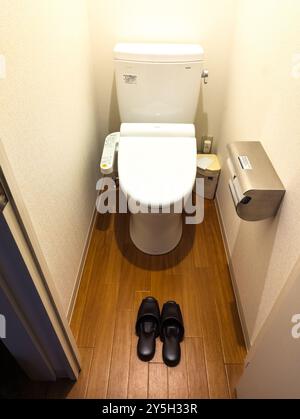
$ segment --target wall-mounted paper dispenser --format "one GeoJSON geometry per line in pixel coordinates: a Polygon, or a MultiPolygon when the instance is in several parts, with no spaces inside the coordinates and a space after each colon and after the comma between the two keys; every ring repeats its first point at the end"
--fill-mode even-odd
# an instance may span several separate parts
{"type": "Polygon", "coordinates": [[[229,154],[228,165],[231,175],[229,182],[230,191],[239,217],[247,221],[257,221],[267,219],[276,215],[285,194],[285,189],[263,147],[260,142],[245,141],[232,143],[227,146],[229,154]]]}

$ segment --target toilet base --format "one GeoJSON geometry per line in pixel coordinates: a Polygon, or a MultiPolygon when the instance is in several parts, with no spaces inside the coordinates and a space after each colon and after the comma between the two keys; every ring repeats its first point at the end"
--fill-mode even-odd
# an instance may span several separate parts
{"type": "Polygon", "coordinates": [[[131,214],[130,223],[130,236],[135,246],[144,253],[152,255],[162,255],[171,252],[179,243],[182,237],[182,233],[183,229],[182,224],[182,214],[152,214],[131,214]]]}

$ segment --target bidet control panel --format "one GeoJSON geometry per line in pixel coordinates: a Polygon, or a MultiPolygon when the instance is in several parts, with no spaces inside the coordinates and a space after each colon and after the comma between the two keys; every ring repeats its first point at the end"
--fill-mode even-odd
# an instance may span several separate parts
{"type": "Polygon", "coordinates": [[[106,139],[104,145],[103,152],[100,165],[100,169],[102,173],[102,174],[107,175],[113,173],[114,169],[115,158],[117,151],[120,137],[120,133],[118,132],[119,133],[114,133],[109,135],[106,139]]]}

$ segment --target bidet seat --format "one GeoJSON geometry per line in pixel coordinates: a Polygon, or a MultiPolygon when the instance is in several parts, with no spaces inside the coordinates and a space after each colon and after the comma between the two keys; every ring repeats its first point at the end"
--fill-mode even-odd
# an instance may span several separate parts
{"type": "Polygon", "coordinates": [[[123,192],[130,198],[144,206],[161,207],[168,206],[182,200],[191,194],[195,181],[196,176],[197,158],[196,138],[172,137],[120,137],[118,162],[120,186],[123,192]]]}

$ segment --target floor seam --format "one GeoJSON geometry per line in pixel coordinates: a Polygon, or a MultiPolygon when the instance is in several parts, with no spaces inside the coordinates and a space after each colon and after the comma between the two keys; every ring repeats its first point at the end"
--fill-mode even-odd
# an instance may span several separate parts
{"type": "MultiPolygon", "coordinates": [[[[111,344],[110,358],[109,363],[108,374],[108,378],[106,392],[106,399],[108,398],[108,394],[110,379],[110,374],[112,362],[114,345],[115,334],[116,330],[117,315],[117,311],[115,308],[114,326],[114,330],[112,339],[111,344]]],[[[117,297],[116,301],[118,301],[119,293],[120,289],[119,286],[119,282],[118,285],[117,283],[118,287],[117,297]]]]}
{"type": "Polygon", "coordinates": [[[88,378],[84,394],[84,399],[87,399],[88,390],[89,380],[91,374],[90,374],[92,366],[92,364],[94,357],[94,348],[85,348],[88,349],[92,349],[92,356],[90,362],[90,364],[88,370],[88,378]]]}

